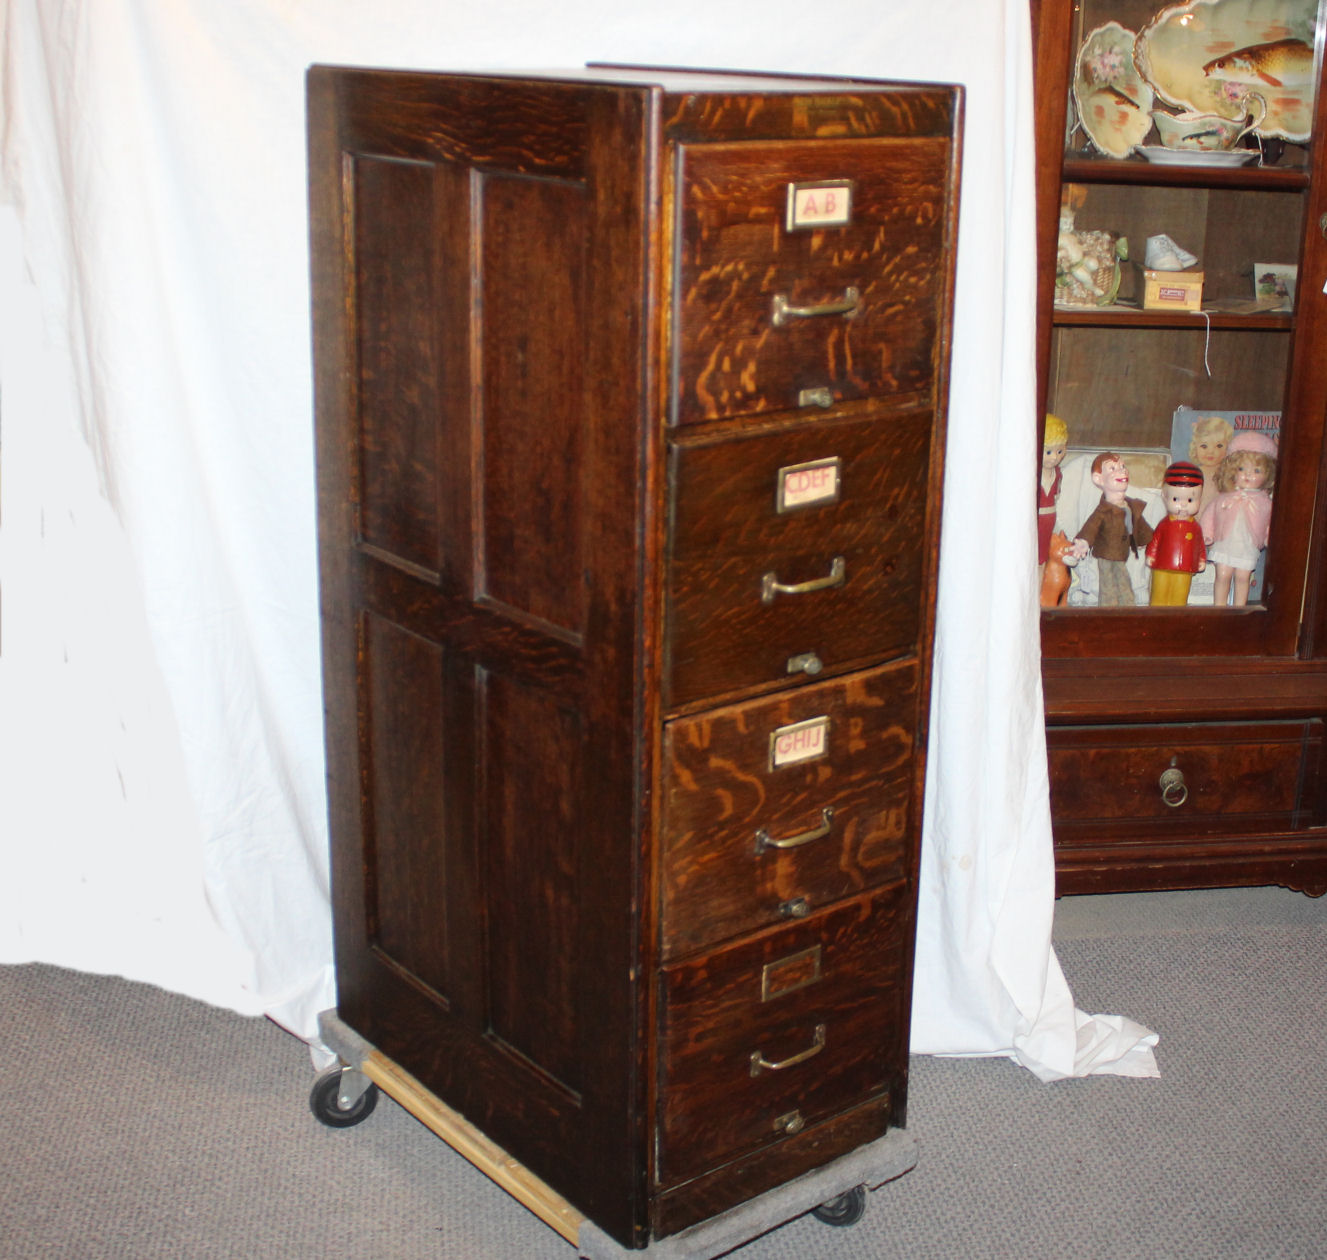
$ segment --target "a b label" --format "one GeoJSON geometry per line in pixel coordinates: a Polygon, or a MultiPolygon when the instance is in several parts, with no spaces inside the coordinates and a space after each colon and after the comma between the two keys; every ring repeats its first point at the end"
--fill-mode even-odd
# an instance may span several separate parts
{"type": "Polygon", "coordinates": [[[840,496],[840,458],[829,457],[795,465],[780,467],[777,476],[777,512],[782,514],[799,509],[837,502],[840,496]]]}
{"type": "Polygon", "coordinates": [[[770,736],[770,770],[827,756],[828,750],[828,735],[830,720],[828,715],[777,728],[770,736]]]}
{"type": "Polygon", "coordinates": [[[852,181],[846,179],[813,183],[793,183],[788,185],[787,202],[787,227],[789,231],[808,229],[846,226],[852,219],[852,181]]]}

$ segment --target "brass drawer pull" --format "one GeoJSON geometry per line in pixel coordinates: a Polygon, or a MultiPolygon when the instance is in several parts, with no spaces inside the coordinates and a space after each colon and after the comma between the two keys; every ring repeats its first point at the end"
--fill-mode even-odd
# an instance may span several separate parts
{"type": "Polygon", "coordinates": [[[854,286],[850,286],[845,289],[843,298],[820,304],[801,307],[791,305],[785,294],[777,294],[773,297],[772,310],[772,322],[775,327],[781,327],[793,319],[800,319],[839,315],[851,319],[857,314],[860,297],[860,291],[854,286]]]}
{"type": "Polygon", "coordinates": [[[824,807],[821,811],[821,824],[808,831],[781,839],[773,839],[766,828],[759,829],[755,835],[755,850],[758,855],[769,849],[787,850],[799,847],[828,835],[831,829],[834,812],[833,807],[824,807]]]}
{"type": "Polygon", "coordinates": [[[1176,808],[1184,804],[1188,796],[1188,790],[1183,771],[1173,766],[1162,773],[1159,782],[1163,802],[1169,807],[1176,808]]]}
{"type": "Polygon", "coordinates": [[[846,562],[843,556],[835,556],[832,561],[829,574],[824,577],[810,580],[801,583],[785,584],[778,582],[776,572],[767,572],[762,576],[761,601],[765,604],[771,604],[777,594],[794,595],[814,592],[843,585],[846,575],[846,562]]]}
{"type": "Polygon", "coordinates": [[[765,1059],[760,1050],[752,1051],[750,1057],[750,1076],[755,1077],[763,1071],[780,1071],[796,1065],[809,1059],[820,1052],[824,1048],[826,1039],[826,1024],[816,1025],[813,1036],[813,1044],[807,1049],[779,1062],[771,1062],[765,1059]]]}

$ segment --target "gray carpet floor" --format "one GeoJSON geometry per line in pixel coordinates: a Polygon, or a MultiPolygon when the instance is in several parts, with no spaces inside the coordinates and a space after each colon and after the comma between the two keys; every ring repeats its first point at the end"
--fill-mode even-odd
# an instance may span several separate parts
{"type": "MultiPolygon", "coordinates": [[[[734,1260],[1133,1260],[1317,1260],[1327,1252],[1327,905],[1280,889],[1250,889],[1064,899],[1057,907],[1056,948],[1081,1008],[1129,1015],[1160,1032],[1160,1080],[1094,1078],[1043,1085],[1009,1061],[913,1058],[909,1126],[920,1150],[917,1169],[873,1194],[862,1222],[844,1230],[802,1217],[736,1250],[734,1260]]],[[[360,1127],[333,1131],[314,1122],[306,1105],[312,1074],[306,1048],[268,1022],[235,1016],[146,986],[42,966],[0,967],[0,1255],[6,1260],[58,1260],[328,1257],[332,1260],[575,1260],[573,1249],[388,1099],[360,1127]]]]}

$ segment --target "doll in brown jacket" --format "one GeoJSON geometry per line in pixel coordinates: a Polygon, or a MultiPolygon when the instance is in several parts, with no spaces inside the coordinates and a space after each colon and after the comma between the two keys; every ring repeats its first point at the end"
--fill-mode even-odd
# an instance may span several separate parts
{"type": "Polygon", "coordinates": [[[1080,556],[1090,552],[1098,562],[1100,606],[1134,606],[1136,602],[1126,566],[1127,559],[1150,541],[1154,530],[1143,518],[1144,505],[1141,500],[1127,497],[1129,474],[1123,459],[1112,450],[1098,454],[1091,466],[1091,480],[1103,491],[1101,500],[1076,535],[1076,547],[1080,556]]]}

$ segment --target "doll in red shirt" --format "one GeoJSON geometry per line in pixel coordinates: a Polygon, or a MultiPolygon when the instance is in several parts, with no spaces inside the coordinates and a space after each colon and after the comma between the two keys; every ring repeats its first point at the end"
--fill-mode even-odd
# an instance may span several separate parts
{"type": "Polygon", "coordinates": [[[1170,465],[1163,476],[1162,493],[1167,512],[1165,519],[1158,524],[1146,549],[1145,562],[1152,571],[1150,602],[1151,606],[1184,606],[1187,602],[1193,574],[1206,568],[1206,551],[1202,532],[1196,521],[1203,491],[1204,479],[1202,470],[1193,463],[1180,461],[1170,465]]]}

